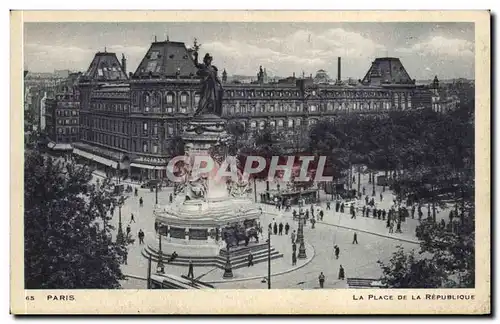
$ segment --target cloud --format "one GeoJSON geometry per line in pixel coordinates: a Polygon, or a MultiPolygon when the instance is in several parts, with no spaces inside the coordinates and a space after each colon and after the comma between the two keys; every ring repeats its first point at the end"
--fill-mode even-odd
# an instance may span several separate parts
{"type": "Polygon", "coordinates": [[[369,63],[369,59],[384,51],[385,47],[357,33],[338,28],[333,28],[317,33],[313,33],[306,30],[299,30],[283,37],[275,37],[245,41],[233,40],[226,42],[219,41],[207,42],[203,45],[202,50],[212,53],[215,59],[214,64],[222,64],[229,69],[230,73],[255,75],[259,65],[265,66],[271,73],[279,67],[279,76],[287,76],[302,70],[314,72],[321,68],[336,72],[336,57],[341,56],[351,60],[363,62],[362,66],[363,72],[369,63]]]}
{"type": "Polygon", "coordinates": [[[411,45],[413,46],[407,47],[399,48],[394,51],[404,54],[416,54],[422,56],[429,56],[427,55],[445,57],[447,56],[469,58],[474,57],[474,43],[463,39],[453,39],[440,36],[434,36],[425,41],[411,45]]]}

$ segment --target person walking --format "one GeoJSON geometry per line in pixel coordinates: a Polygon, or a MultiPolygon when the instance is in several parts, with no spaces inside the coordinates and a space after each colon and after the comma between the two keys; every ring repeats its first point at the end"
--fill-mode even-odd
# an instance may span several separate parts
{"type": "Polygon", "coordinates": [[[362,209],[362,217],[365,217],[366,206],[363,206],[362,209]]]}
{"type": "Polygon", "coordinates": [[[320,288],[324,288],[325,277],[323,273],[324,272],[321,272],[318,278],[319,280],[320,288]]]}
{"type": "Polygon", "coordinates": [[[191,259],[189,259],[188,270],[188,272],[187,277],[193,279],[194,279],[194,268],[193,263],[191,259]]]}
{"type": "Polygon", "coordinates": [[[340,212],[343,213],[344,213],[344,203],[342,202],[340,206],[340,212]]]}
{"type": "Polygon", "coordinates": [[[367,194],[365,197],[365,204],[368,205],[369,205],[369,199],[367,194]]]}
{"type": "Polygon", "coordinates": [[[250,250],[248,257],[248,267],[252,266],[254,265],[253,260],[253,255],[251,251],[250,250]]]}
{"type": "Polygon", "coordinates": [[[338,279],[340,280],[344,280],[345,278],[345,272],[343,267],[341,266],[343,265],[340,265],[338,279]]]}
{"type": "Polygon", "coordinates": [[[334,246],[335,256],[337,260],[339,257],[340,250],[338,246],[339,245],[336,245],[334,246]]]}
{"type": "Polygon", "coordinates": [[[142,230],[141,228],[138,233],[139,243],[140,244],[144,244],[144,237],[145,235],[143,231],[142,230]]]}
{"type": "Polygon", "coordinates": [[[293,266],[296,265],[297,261],[297,257],[295,251],[292,253],[292,264],[293,266]]]}
{"type": "Polygon", "coordinates": [[[292,212],[293,219],[296,219],[297,215],[297,212],[294,208],[292,212]]]}
{"type": "Polygon", "coordinates": [[[384,194],[380,193],[380,201],[383,201],[383,195],[384,194]]]}
{"type": "Polygon", "coordinates": [[[291,234],[291,239],[292,243],[295,243],[296,233],[294,229],[293,232],[291,234]]]}
{"type": "Polygon", "coordinates": [[[284,230],[285,228],[285,235],[288,235],[290,228],[290,224],[289,226],[288,221],[285,225],[284,230]]]}
{"type": "Polygon", "coordinates": [[[352,244],[358,244],[357,235],[356,231],[353,236],[353,239],[352,244]]]}
{"type": "Polygon", "coordinates": [[[312,217],[311,222],[312,227],[310,228],[314,229],[315,227],[315,225],[316,221],[314,217],[313,219],[312,217]]]}
{"type": "Polygon", "coordinates": [[[322,221],[323,221],[323,218],[324,214],[323,210],[320,210],[319,215],[319,220],[322,221]]]}
{"type": "Polygon", "coordinates": [[[382,220],[385,220],[386,216],[386,210],[384,210],[386,209],[382,210],[382,220]]]}
{"type": "Polygon", "coordinates": [[[382,211],[381,209],[378,209],[377,214],[377,218],[380,220],[381,219],[382,211]]]}
{"type": "Polygon", "coordinates": [[[351,219],[355,219],[356,218],[354,205],[352,204],[351,203],[350,209],[351,219]]]}
{"type": "Polygon", "coordinates": [[[130,223],[134,222],[135,224],[136,222],[134,218],[134,214],[132,212],[131,215],[130,223]]]}
{"type": "Polygon", "coordinates": [[[401,228],[401,221],[398,221],[397,224],[396,233],[402,233],[401,228]]]}
{"type": "Polygon", "coordinates": [[[335,204],[335,212],[337,212],[338,214],[340,207],[340,203],[337,201],[335,204]]]}
{"type": "Polygon", "coordinates": [[[283,227],[284,227],[282,222],[280,222],[279,225],[279,235],[282,235],[283,233],[283,227]]]}
{"type": "Polygon", "coordinates": [[[373,218],[376,218],[377,213],[377,209],[375,207],[373,210],[373,218]]]}
{"type": "Polygon", "coordinates": [[[137,197],[138,195],[138,190],[136,187],[134,190],[134,196],[137,197]]]}
{"type": "Polygon", "coordinates": [[[415,213],[416,209],[415,205],[412,206],[411,215],[412,219],[416,218],[415,217],[415,213]]]}
{"type": "Polygon", "coordinates": [[[126,229],[127,236],[129,236],[131,231],[131,228],[129,224],[126,229]]]}
{"type": "Polygon", "coordinates": [[[278,227],[276,223],[277,222],[274,222],[273,227],[273,231],[274,235],[277,235],[278,231],[278,227]]]}
{"type": "Polygon", "coordinates": [[[140,207],[143,207],[143,199],[144,198],[140,197],[139,202],[140,207]]]}
{"type": "Polygon", "coordinates": [[[366,189],[363,185],[362,192],[364,196],[366,193],[366,189]]]}
{"type": "Polygon", "coordinates": [[[389,225],[389,233],[393,233],[394,231],[393,232],[394,223],[391,221],[389,225]]]}
{"type": "Polygon", "coordinates": [[[169,203],[172,204],[173,200],[173,196],[171,192],[169,195],[169,203]]]}
{"type": "Polygon", "coordinates": [[[370,213],[370,209],[368,205],[366,207],[366,217],[369,217],[370,213]]]}
{"type": "Polygon", "coordinates": [[[296,244],[294,241],[292,244],[292,249],[293,253],[295,253],[297,248],[296,244]]]}
{"type": "Polygon", "coordinates": [[[328,202],[330,201],[326,202],[326,210],[331,210],[330,202],[328,202]]]}

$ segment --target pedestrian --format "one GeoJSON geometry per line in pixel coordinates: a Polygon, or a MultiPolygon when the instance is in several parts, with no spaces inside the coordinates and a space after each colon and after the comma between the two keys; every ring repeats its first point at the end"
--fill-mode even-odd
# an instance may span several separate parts
{"type": "Polygon", "coordinates": [[[344,213],[344,203],[342,202],[340,206],[340,212],[343,213],[344,213]]]}
{"type": "Polygon", "coordinates": [[[362,209],[362,217],[365,217],[366,206],[363,206],[362,209]]]}
{"type": "Polygon", "coordinates": [[[297,216],[297,212],[294,208],[292,212],[293,218],[294,220],[297,216]]]}
{"type": "Polygon", "coordinates": [[[277,235],[278,231],[278,227],[276,223],[277,222],[274,222],[273,227],[273,231],[274,235],[277,235]]]}
{"type": "Polygon", "coordinates": [[[292,243],[295,243],[296,233],[294,229],[293,232],[291,234],[291,239],[292,243]]]}
{"type": "Polygon", "coordinates": [[[139,243],[140,244],[144,244],[144,233],[141,228],[138,233],[139,243]]]}
{"type": "Polygon", "coordinates": [[[382,220],[385,220],[386,214],[386,210],[384,210],[386,209],[382,210],[382,220]]]}
{"type": "Polygon", "coordinates": [[[251,251],[250,250],[248,257],[248,267],[252,266],[254,265],[253,260],[253,255],[251,251]]]}
{"type": "Polygon", "coordinates": [[[296,265],[297,261],[297,257],[295,251],[292,253],[292,264],[293,266],[296,265]]]}
{"type": "Polygon", "coordinates": [[[193,263],[191,259],[189,259],[188,271],[187,278],[195,279],[194,278],[194,271],[193,267],[194,269],[193,263]]]}
{"type": "Polygon", "coordinates": [[[306,209],[305,214],[305,219],[309,219],[309,211],[310,210],[306,209]]]}
{"type": "Polygon", "coordinates": [[[353,205],[351,205],[350,210],[351,215],[351,219],[355,219],[356,218],[355,209],[353,205]]]}
{"type": "Polygon", "coordinates": [[[401,221],[398,221],[397,224],[396,233],[402,233],[401,228],[401,221]]]}
{"type": "Polygon", "coordinates": [[[276,196],[274,199],[275,208],[278,209],[278,199],[276,196]]]}
{"type": "Polygon", "coordinates": [[[134,214],[132,212],[131,215],[130,223],[134,222],[135,224],[136,222],[134,218],[134,214]]]}
{"type": "Polygon", "coordinates": [[[137,198],[138,194],[138,190],[136,187],[134,190],[134,196],[136,196],[137,198]]]}
{"type": "Polygon", "coordinates": [[[144,198],[140,197],[139,202],[140,207],[143,207],[143,199],[144,198]]]}
{"type": "Polygon", "coordinates": [[[124,264],[127,265],[128,265],[128,253],[127,249],[124,253],[124,264]]]}
{"type": "Polygon", "coordinates": [[[295,242],[293,242],[292,245],[292,249],[293,253],[295,253],[297,248],[297,246],[295,242]]]}
{"type": "Polygon", "coordinates": [[[352,183],[356,183],[356,180],[354,175],[352,178],[352,183]]]}
{"type": "Polygon", "coordinates": [[[288,235],[290,228],[290,224],[289,226],[288,221],[285,225],[285,235],[288,235]]]}
{"type": "Polygon", "coordinates": [[[314,217],[313,219],[312,217],[311,222],[312,227],[310,228],[314,229],[315,227],[315,223],[316,221],[314,217]]]}
{"type": "Polygon", "coordinates": [[[318,278],[319,278],[319,280],[320,288],[324,288],[325,277],[323,273],[324,272],[321,272],[318,278]]]}
{"type": "Polygon", "coordinates": [[[283,228],[284,226],[282,222],[280,222],[279,225],[279,235],[282,235],[283,233],[283,228]]]}
{"type": "Polygon", "coordinates": [[[383,196],[381,192],[380,195],[380,201],[383,201],[383,196]]]}
{"type": "Polygon", "coordinates": [[[340,280],[344,280],[345,278],[345,272],[343,267],[341,266],[343,265],[340,265],[338,279],[340,280]]]}
{"type": "Polygon", "coordinates": [[[367,194],[365,197],[365,204],[368,205],[369,205],[369,199],[367,194]]]}
{"type": "Polygon", "coordinates": [[[323,220],[324,213],[323,210],[320,210],[319,215],[319,216],[320,221],[324,221],[323,220]]]}
{"type": "Polygon", "coordinates": [[[411,216],[413,220],[415,216],[415,212],[416,208],[415,205],[412,206],[411,215],[411,216]]]}
{"type": "Polygon", "coordinates": [[[337,201],[335,205],[335,210],[338,214],[340,207],[340,203],[337,201]]]}
{"type": "Polygon", "coordinates": [[[452,223],[454,217],[453,210],[451,210],[449,214],[449,223],[452,223]]]}
{"type": "Polygon", "coordinates": [[[440,225],[443,230],[446,226],[446,223],[444,219],[441,219],[440,225]]]}
{"type": "Polygon", "coordinates": [[[393,233],[394,222],[393,224],[392,220],[389,225],[389,233],[393,233]]]}
{"type": "Polygon", "coordinates": [[[272,223],[269,223],[268,228],[268,232],[271,233],[272,233],[272,223]]]}
{"type": "Polygon", "coordinates": [[[366,206],[366,217],[369,217],[370,213],[370,210],[369,206],[366,206]]]}
{"type": "Polygon", "coordinates": [[[126,229],[127,236],[129,236],[130,232],[131,232],[131,228],[129,224],[126,229]]]}
{"type": "Polygon", "coordinates": [[[363,186],[362,191],[364,196],[366,193],[366,188],[363,186]]]}
{"type": "Polygon", "coordinates": [[[381,209],[378,209],[377,214],[377,218],[380,220],[381,219],[382,211],[381,209]]]}
{"type": "Polygon", "coordinates": [[[330,202],[326,202],[326,210],[330,210],[331,209],[330,202]]]}
{"type": "Polygon", "coordinates": [[[418,219],[420,222],[423,216],[423,213],[421,209],[421,207],[419,207],[418,218],[418,219]]]}
{"type": "Polygon", "coordinates": [[[352,244],[358,244],[357,235],[356,231],[353,236],[353,239],[352,244]]]}
{"type": "Polygon", "coordinates": [[[173,196],[171,192],[169,195],[169,203],[172,204],[173,200],[173,196]]]}
{"type": "Polygon", "coordinates": [[[338,246],[336,244],[334,247],[335,252],[335,256],[337,260],[339,257],[340,250],[338,246]]]}

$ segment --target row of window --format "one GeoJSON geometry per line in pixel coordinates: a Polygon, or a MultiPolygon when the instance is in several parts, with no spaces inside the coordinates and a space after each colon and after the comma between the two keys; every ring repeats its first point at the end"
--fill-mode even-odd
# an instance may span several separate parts
{"type": "Polygon", "coordinates": [[[149,136],[158,137],[164,130],[164,137],[170,137],[177,132],[176,129],[182,129],[182,125],[166,124],[163,130],[161,123],[144,122],[140,123],[136,122],[131,125],[130,123],[123,120],[118,120],[106,118],[98,118],[92,119],[82,115],[82,124],[88,127],[92,126],[96,130],[120,133],[125,134],[129,134],[131,127],[132,131],[132,135],[137,136],[141,135],[144,136],[149,136]]]}
{"type": "MultiPolygon", "coordinates": [[[[260,97],[282,97],[299,96],[301,95],[300,91],[292,90],[225,90],[225,97],[241,97],[245,98],[260,97]]],[[[333,92],[327,92],[326,96],[338,98],[340,97],[347,98],[376,97],[385,97],[389,94],[387,92],[369,91],[335,91],[333,92]]],[[[313,90],[311,95],[316,96],[316,90],[313,90]]]]}
{"type": "Polygon", "coordinates": [[[78,128],[76,127],[57,127],[57,133],[60,134],[77,134],[78,132],[78,128]]]}
{"type": "Polygon", "coordinates": [[[386,110],[390,109],[390,102],[350,102],[346,103],[334,102],[335,103],[329,102],[325,105],[324,103],[317,105],[313,104],[305,106],[305,110],[300,105],[292,104],[276,105],[272,104],[240,105],[225,106],[225,112],[228,114],[237,114],[241,113],[246,114],[252,114],[258,112],[263,113],[267,112],[271,113],[278,112],[297,112],[306,111],[311,112],[340,110],[338,111],[347,110],[378,110],[382,109],[386,110]]]}
{"type": "Polygon", "coordinates": [[[93,103],[92,102],[91,107],[92,110],[110,112],[118,112],[122,113],[130,111],[129,110],[129,104],[113,103],[93,103]]]}
{"type": "Polygon", "coordinates": [[[57,124],[60,125],[78,125],[78,119],[57,119],[57,124]]]}
{"type": "Polygon", "coordinates": [[[78,116],[79,112],[74,110],[73,111],[65,110],[56,110],[56,115],[59,117],[63,116],[65,117],[74,116],[78,116]]]}
{"type": "MultiPolygon", "coordinates": [[[[289,128],[300,127],[302,124],[302,119],[298,118],[300,119],[291,119],[285,120],[281,119],[277,120],[263,121],[265,120],[257,121],[253,120],[248,123],[244,122],[241,122],[241,124],[245,129],[249,126],[252,130],[258,127],[260,129],[264,129],[266,125],[272,128],[276,128],[276,127],[280,128],[285,127],[285,125],[289,128]]],[[[315,119],[309,119],[308,122],[309,125],[315,124],[318,121],[315,119]]]]}
{"type": "Polygon", "coordinates": [[[129,139],[124,137],[116,136],[111,135],[103,133],[93,133],[89,136],[89,132],[83,132],[82,135],[83,139],[93,141],[106,146],[114,147],[126,150],[130,149],[129,148],[129,144],[131,144],[130,150],[134,152],[152,153],[155,154],[159,153],[159,142],[154,142],[142,141],[135,139],[129,139]]]}
{"type": "MultiPolygon", "coordinates": [[[[177,100],[176,93],[172,92],[168,92],[163,96],[161,92],[155,91],[151,92],[146,92],[142,93],[134,92],[132,94],[132,102],[133,106],[139,106],[143,107],[145,111],[154,108],[158,108],[162,106],[175,106],[177,100]]],[[[182,106],[188,106],[189,104],[190,94],[187,92],[181,92],[179,95],[179,101],[182,106]]],[[[194,99],[194,104],[197,105],[200,98],[200,94],[195,94],[194,99]]]]}

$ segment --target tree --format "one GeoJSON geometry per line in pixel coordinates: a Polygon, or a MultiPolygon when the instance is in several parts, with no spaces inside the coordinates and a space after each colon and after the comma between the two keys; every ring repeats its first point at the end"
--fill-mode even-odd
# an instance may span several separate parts
{"type": "Polygon", "coordinates": [[[119,280],[125,279],[119,267],[126,252],[126,245],[118,244],[112,241],[111,231],[113,227],[110,223],[111,216],[109,212],[112,207],[117,205],[117,199],[112,193],[110,180],[103,181],[102,185],[96,186],[89,183],[92,177],[90,168],[69,163],[54,162],[51,158],[47,158],[36,151],[27,151],[25,155],[24,184],[25,205],[24,220],[24,238],[25,289],[81,289],[94,288],[107,289],[120,287],[119,280]]]}
{"type": "Polygon", "coordinates": [[[398,250],[394,252],[391,258],[387,264],[380,261],[377,262],[381,265],[383,271],[382,284],[390,288],[438,288],[442,287],[447,278],[446,274],[429,259],[416,256],[414,250],[406,253],[402,247],[398,245],[398,250]]]}

